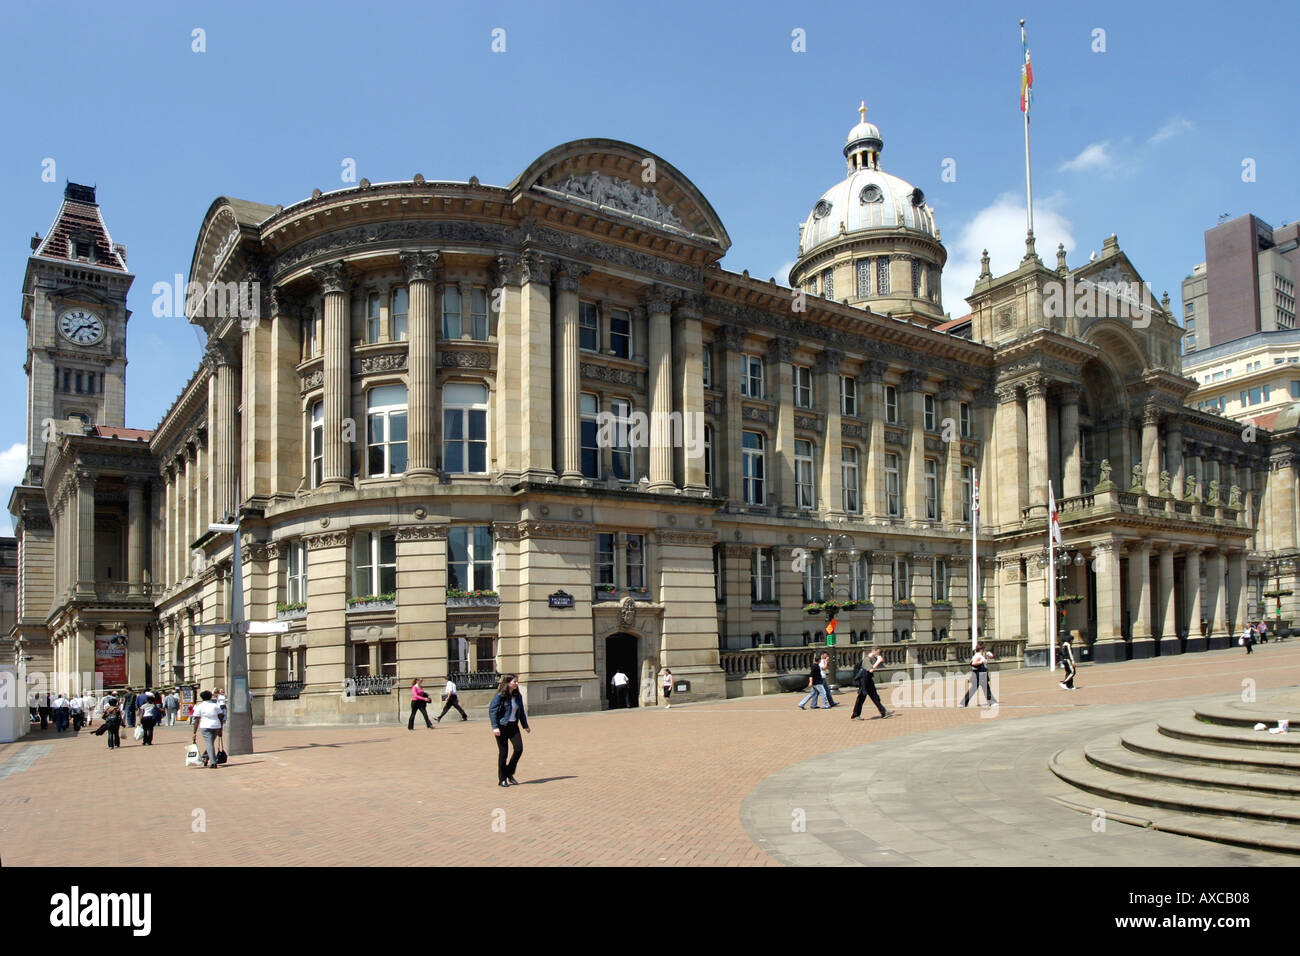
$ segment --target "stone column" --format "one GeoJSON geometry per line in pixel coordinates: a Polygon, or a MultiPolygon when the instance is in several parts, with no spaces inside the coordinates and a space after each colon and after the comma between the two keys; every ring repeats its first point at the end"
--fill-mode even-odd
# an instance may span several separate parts
{"type": "Polygon", "coordinates": [[[925,372],[913,370],[903,375],[900,391],[900,401],[903,406],[904,421],[908,424],[909,436],[909,447],[906,473],[902,490],[904,515],[910,524],[926,521],[924,475],[925,447],[924,412],[924,390],[927,376],[925,372]]]}
{"type": "Polygon", "coordinates": [[[651,408],[650,451],[650,479],[649,490],[664,493],[674,489],[672,436],[669,421],[673,409],[672,388],[672,354],[671,307],[675,296],[672,289],[654,285],[647,294],[644,301],[648,319],[648,389],[651,408]]]}
{"type": "Polygon", "coordinates": [[[1045,505],[1047,501],[1048,462],[1047,413],[1047,399],[1048,383],[1045,378],[1037,377],[1026,383],[1027,409],[1027,450],[1029,481],[1028,488],[1028,505],[1045,505]]]}
{"type": "Polygon", "coordinates": [[[844,357],[842,352],[826,349],[819,354],[815,362],[814,405],[820,405],[825,414],[825,421],[818,494],[821,514],[828,517],[844,515],[841,410],[839,390],[840,374],[844,357]]]}
{"type": "Polygon", "coordinates": [[[996,390],[997,405],[994,414],[993,439],[996,443],[996,462],[991,471],[996,480],[992,485],[982,484],[982,497],[997,500],[998,524],[1004,526],[1019,526],[1023,509],[1026,505],[1027,472],[1025,416],[1018,388],[1012,385],[1000,385],[996,390]]]}
{"type": "Polygon", "coordinates": [[[1174,550],[1172,545],[1166,544],[1159,550],[1159,585],[1158,600],[1160,611],[1160,652],[1162,656],[1178,652],[1180,645],[1178,638],[1176,595],[1174,576],[1174,550]]]}
{"type": "Polygon", "coordinates": [[[179,460],[178,488],[179,496],[177,512],[178,533],[176,541],[177,581],[189,577],[191,566],[189,547],[193,539],[189,534],[193,499],[192,484],[196,473],[191,462],[190,446],[183,444],[179,460]]]}
{"type": "Polygon", "coordinates": [[[1248,618],[1247,604],[1248,596],[1247,556],[1244,550],[1231,552],[1227,559],[1228,592],[1227,599],[1229,606],[1230,618],[1228,626],[1228,633],[1230,637],[1241,632],[1248,618]]]}
{"type": "Polygon", "coordinates": [[[1159,445],[1159,431],[1160,409],[1151,403],[1144,407],[1143,418],[1142,441],[1142,463],[1144,471],[1144,488],[1148,495],[1155,496],[1159,494],[1160,450],[1159,445]]]}
{"type": "Polygon", "coordinates": [[[556,405],[556,432],[558,436],[557,466],[564,480],[576,482],[583,478],[581,464],[579,292],[581,280],[590,271],[573,263],[561,263],[555,269],[553,281],[555,292],[555,325],[554,350],[556,405]]]}
{"type": "Polygon", "coordinates": [[[1204,651],[1207,647],[1206,639],[1202,634],[1201,621],[1203,614],[1202,599],[1201,570],[1203,547],[1191,547],[1187,553],[1184,570],[1184,597],[1188,635],[1187,652],[1204,651]]]}
{"type": "Polygon", "coordinates": [[[1149,539],[1144,539],[1129,548],[1129,570],[1132,652],[1134,659],[1151,657],[1154,653],[1151,619],[1151,595],[1150,564],[1151,544],[1149,539]]]}
{"type": "Polygon", "coordinates": [[[1093,662],[1107,662],[1126,659],[1123,639],[1122,566],[1119,542],[1112,538],[1093,545],[1093,563],[1097,593],[1096,605],[1097,623],[1097,638],[1093,653],[1093,662]]]}
{"type": "Polygon", "coordinates": [[[341,260],[313,269],[313,273],[322,286],[324,298],[323,373],[324,394],[323,403],[323,424],[324,436],[322,489],[337,490],[351,486],[351,453],[342,436],[343,420],[349,416],[351,383],[350,282],[345,264],[341,260]]]}
{"type": "Polygon", "coordinates": [[[1210,623],[1210,648],[1220,648],[1229,646],[1231,636],[1228,631],[1225,578],[1225,557],[1223,551],[1215,549],[1209,552],[1206,559],[1206,590],[1208,618],[1210,623]]]}
{"type": "Polygon", "coordinates": [[[775,432],[774,455],[768,457],[769,477],[774,479],[774,491],[771,501],[781,509],[793,511],[796,505],[794,459],[793,353],[797,343],[790,339],[778,337],[769,344],[767,355],[769,385],[766,397],[777,404],[777,416],[775,432]]]}
{"type": "Polygon", "coordinates": [[[96,473],[84,470],[77,470],[74,477],[75,485],[75,511],[76,547],[74,565],[76,569],[76,594],[78,598],[93,598],[95,594],[95,489],[96,473]]]}
{"type": "Polygon", "coordinates": [[[162,468],[162,518],[161,551],[154,556],[155,561],[159,566],[156,570],[156,575],[164,586],[169,587],[174,580],[173,573],[175,523],[173,514],[174,504],[174,469],[170,463],[162,468]]]}
{"type": "Polygon", "coordinates": [[[873,359],[865,362],[857,380],[860,399],[869,402],[870,414],[870,428],[865,471],[865,481],[862,506],[862,514],[883,517],[887,515],[884,462],[885,450],[884,432],[883,375],[885,367],[883,362],[873,359]]]}
{"type": "Polygon", "coordinates": [[[148,532],[147,519],[144,503],[144,486],[141,478],[129,477],[126,481],[128,496],[128,554],[127,581],[131,595],[141,595],[143,582],[145,539],[148,532]]]}
{"type": "Polygon", "coordinates": [[[1175,498],[1180,500],[1185,497],[1185,480],[1186,474],[1183,453],[1182,428],[1183,416],[1175,414],[1167,415],[1166,458],[1166,467],[1171,475],[1171,492],[1175,498]]]}
{"type": "MultiPolygon", "coordinates": [[[[267,436],[269,446],[266,452],[269,460],[270,495],[279,501],[292,498],[305,478],[310,483],[310,440],[306,422],[310,420],[312,401],[304,408],[298,389],[280,387],[280,383],[293,380],[298,374],[297,366],[309,356],[304,353],[303,330],[304,304],[282,287],[274,286],[271,293],[269,309],[273,318],[270,332],[269,381],[267,387],[271,392],[267,399],[268,427],[259,433],[267,436]]],[[[311,312],[313,328],[316,320],[311,312]]]]}
{"type": "Polygon", "coordinates": [[[746,334],[740,326],[722,326],[715,335],[716,354],[715,375],[719,375],[720,386],[724,394],[723,417],[719,433],[714,435],[715,465],[719,470],[718,487],[732,503],[744,503],[742,444],[743,434],[743,409],[740,391],[740,362],[746,334]]]}
{"type": "MultiPolygon", "coordinates": [[[[408,425],[409,457],[406,478],[429,477],[435,475],[435,462],[441,457],[434,443],[439,405],[436,398],[437,348],[437,330],[435,325],[434,292],[435,275],[439,256],[438,252],[418,251],[401,255],[408,291],[408,425]]],[[[498,420],[493,427],[503,429],[507,424],[498,420]]]]}
{"type": "Polygon", "coordinates": [[[553,329],[551,315],[551,262],[545,257],[529,251],[521,259],[525,279],[522,288],[518,339],[509,345],[522,351],[522,364],[519,381],[521,413],[516,428],[522,431],[522,478],[540,482],[554,476],[555,468],[552,425],[554,418],[552,356],[553,329]]]}
{"type": "Polygon", "coordinates": [[[212,445],[208,471],[211,493],[210,517],[223,520],[234,512],[239,503],[235,501],[239,447],[237,370],[236,365],[235,346],[220,340],[209,341],[204,359],[212,373],[214,405],[209,410],[209,439],[212,445]]]}
{"type": "Polygon", "coordinates": [[[960,400],[962,393],[961,383],[955,380],[948,380],[939,388],[938,399],[945,422],[940,433],[950,438],[945,445],[945,454],[941,516],[943,521],[954,524],[962,521],[962,437],[960,431],[960,400]]]}
{"type": "Polygon", "coordinates": [[[1063,483],[1061,491],[1062,498],[1082,495],[1082,485],[1078,409],[1078,394],[1073,385],[1065,385],[1060,396],[1061,443],[1063,456],[1063,483]]]}
{"type": "MultiPolygon", "coordinates": [[[[687,296],[678,307],[675,318],[676,333],[673,338],[674,387],[682,419],[682,436],[681,471],[687,493],[704,495],[710,493],[705,479],[704,435],[705,403],[703,380],[703,364],[702,301],[700,296],[687,296]]],[[[714,443],[716,468],[718,443],[716,437],[714,443]]]]}

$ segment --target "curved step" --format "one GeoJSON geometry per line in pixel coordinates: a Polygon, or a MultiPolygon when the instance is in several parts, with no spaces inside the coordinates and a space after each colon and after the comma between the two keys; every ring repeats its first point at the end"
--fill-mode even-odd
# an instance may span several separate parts
{"type": "Polygon", "coordinates": [[[1088,762],[1082,751],[1057,751],[1050,762],[1050,769],[1058,778],[1084,791],[1124,802],[1184,812],[1300,825],[1300,804],[1287,798],[1251,795],[1181,786],[1172,783],[1143,780],[1102,770],[1088,762]]]}
{"type": "Polygon", "coordinates": [[[1300,800],[1300,775],[1259,770],[1250,772],[1235,768],[1224,768],[1170,760],[1157,756],[1136,753],[1126,748],[1118,737],[1086,745],[1084,755],[1088,762],[1100,769],[1128,777],[1206,790],[1239,791],[1291,800],[1300,800]]]}
{"type": "Polygon", "coordinates": [[[1130,751],[1172,761],[1178,761],[1216,767],[1233,768],[1251,772],[1257,771],[1300,774],[1300,753],[1292,753],[1279,748],[1265,749],[1217,746],[1193,742],[1162,734],[1157,723],[1152,722],[1125,730],[1120,736],[1121,743],[1130,751]]]}
{"type": "Polygon", "coordinates": [[[1138,806],[1098,796],[1073,793],[1051,797],[1058,804],[1097,819],[1098,810],[1105,814],[1106,821],[1141,827],[1230,845],[1300,854],[1300,830],[1280,824],[1225,819],[1138,806]]]}
{"type": "Polygon", "coordinates": [[[1159,722],[1160,733],[1178,739],[1198,742],[1215,746],[1275,750],[1279,752],[1300,753],[1300,731],[1283,734],[1270,734],[1265,731],[1257,731],[1243,727],[1232,727],[1206,723],[1189,716],[1163,719],[1159,722]]]}
{"type": "Polygon", "coordinates": [[[1203,705],[1195,709],[1196,717],[1205,722],[1225,726],[1253,727],[1254,723],[1261,722],[1275,728],[1281,718],[1289,720],[1294,732],[1300,732],[1300,702],[1295,701],[1295,695],[1275,695],[1266,699],[1248,703],[1238,700],[1232,700],[1203,705]]]}

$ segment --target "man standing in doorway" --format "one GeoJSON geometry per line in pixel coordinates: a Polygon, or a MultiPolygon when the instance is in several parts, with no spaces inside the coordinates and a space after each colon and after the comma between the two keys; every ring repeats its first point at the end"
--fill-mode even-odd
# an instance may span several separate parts
{"type": "Polygon", "coordinates": [[[615,695],[615,707],[622,708],[630,707],[630,703],[628,691],[629,683],[628,677],[619,669],[614,675],[611,682],[613,684],[615,695]]]}

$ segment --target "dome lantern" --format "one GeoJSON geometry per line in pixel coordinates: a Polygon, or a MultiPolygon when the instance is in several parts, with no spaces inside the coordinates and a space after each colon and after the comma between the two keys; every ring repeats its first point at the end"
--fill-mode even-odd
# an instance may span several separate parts
{"type": "Polygon", "coordinates": [[[879,155],[883,148],[883,142],[878,129],[874,124],[866,122],[865,116],[867,109],[864,100],[859,105],[860,122],[849,131],[843,151],[848,163],[848,169],[850,173],[860,169],[879,169],[879,155]]]}

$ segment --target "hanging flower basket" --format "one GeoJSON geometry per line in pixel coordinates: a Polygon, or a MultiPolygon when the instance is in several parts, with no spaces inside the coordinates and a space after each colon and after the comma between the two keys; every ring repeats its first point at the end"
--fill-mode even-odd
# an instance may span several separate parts
{"type": "Polygon", "coordinates": [[[1262,592],[1264,596],[1270,598],[1279,598],[1292,595],[1294,590],[1288,589],[1281,589],[1279,590],[1270,590],[1262,592]]]}
{"type": "Polygon", "coordinates": [[[813,602],[805,605],[803,609],[807,614],[814,615],[833,612],[837,614],[841,611],[860,609],[871,610],[874,606],[871,601],[849,600],[845,601],[831,601],[813,602]]]}
{"type": "MultiPolygon", "coordinates": [[[[1056,600],[1057,606],[1077,604],[1084,600],[1082,595],[1057,595],[1056,600]]],[[[1040,600],[1040,604],[1045,607],[1050,606],[1050,600],[1046,598],[1040,600]]]]}

